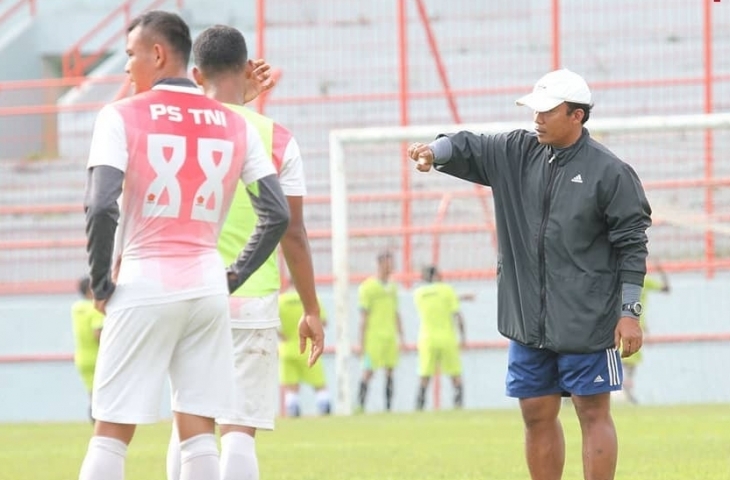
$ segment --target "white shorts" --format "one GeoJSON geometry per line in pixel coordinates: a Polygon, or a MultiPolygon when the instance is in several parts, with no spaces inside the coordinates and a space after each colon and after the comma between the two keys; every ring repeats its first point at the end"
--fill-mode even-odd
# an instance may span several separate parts
{"type": "Polygon", "coordinates": [[[126,308],[118,303],[108,308],[101,339],[95,374],[92,399],[92,414],[95,419],[113,423],[134,424],[154,423],[158,420],[165,379],[169,376],[173,411],[214,418],[229,414],[233,404],[233,390],[232,345],[230,332],[228,299],[226,295],[217,295],[167,303],[126,308]]]}
{"type": "Polygon", "coordinates": [[[274,291],[274,293],[259,297],[241,297],[231,296],[229,300],[231,316],[231,326],[235,329],[261,329],[280,326],[278,297],[279,293],[274,291]]]}
{"type": "Polygon", "coordinates": [[[233,329],[235,392],[234,397],[235,401],[234,414],[230,416],[217,418],[217,424],[245,426],[265,430],[273,430],[278,401],[278,333],[277,328],[267,328],[265,329],[233,329]]]}

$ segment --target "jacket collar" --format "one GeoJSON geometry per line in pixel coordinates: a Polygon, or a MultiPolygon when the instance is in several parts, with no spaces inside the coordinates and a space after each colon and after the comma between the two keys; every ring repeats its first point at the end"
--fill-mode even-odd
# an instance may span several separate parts
{"type": "Polygon", "coordinates": [[[554,155],[558,165],[563,166],[573,159],[586,143],[589,139],[590,135],[587,129],[583,126],[581,135],[579,138],[573,145],[562,149],[556,149],[552,147],[548,147],[549,156],[551,157],[554,155]]]}

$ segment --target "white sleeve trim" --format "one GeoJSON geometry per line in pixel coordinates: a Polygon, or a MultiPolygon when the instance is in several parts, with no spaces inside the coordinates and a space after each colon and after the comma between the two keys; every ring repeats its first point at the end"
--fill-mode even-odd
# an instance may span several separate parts
{"type": "Polygon", "coordinates": [[[283,191],[286,196],[305,196],[307,192],[304,171],[303,163],[300,150],[296,141],[293,136],[288,143],[285,150],[280,173],[279,178],[283,191]]]}
{"type": "Polygon", "coordinates": [[[247,143],[247,151],[241,178],[244,184],[248,185],[266,176],[273,175],[277,173],[269,155],[267,155],[262,140],[255,127],[249,121],[242,117],[246,124],[247,143]]]}
{"type": "Polygon", "coordinates": [[[98,114],[95,122],[87,164],[87,168],[104,165],[114,167],[126,173],[129,158],[126,135],[126,131],[123,118],[114,106],[110,104],[102,108],[98,114]]]}

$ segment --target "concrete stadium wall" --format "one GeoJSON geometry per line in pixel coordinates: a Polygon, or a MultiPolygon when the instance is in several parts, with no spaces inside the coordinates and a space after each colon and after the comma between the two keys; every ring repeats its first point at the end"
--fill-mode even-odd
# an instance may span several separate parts
{"type": "MultiPolygon", "coordinates": [[[[0,64],[5,67],[0,69],[0,82],[38,78],[42,77],[42,60],[36,50],[37,27],[31,19],[25,19],[14,24],[0,36],[0,64]]],[[[11,141],[12,137],[23,136],[32,139],[42,138],[43,118],[38,115],[27,115],[25,116],[0,116],[0,159],[9,158],[23,158],[37,153],[44,148],[39,143],[11,141]]],[[[29,90],[10,90],[4,91],[0,88],[0,107],[11,107],[21,105],[39,105],[47,103],[47,98],[38,97],[37,92],[29,90]]]]}
{"type": "MultiPolygon", "coordinates": [[[[703,403],[730,403],[730,385],[724,367],[730,363],[730,349],[727,342],[645,345],[643,363],[638,367],[636,393],[643,405],[656,405],[703,403]]],[[[0,385],[13,387],[0,389],[0,422],[85,420],[88,402],[82,384],[71,362],[49,363],[0,364],[0,385]]],[[[699,275],[685,274],[670,276],[672,292],[668,294],[653,293],[649,298],[646,321],[652,335],[728,332],[728,325],[723,314],[730,308],[726,293],[730,287],[730,275],[723,275],[711,280],[699,275]],[[686,299],[692,299],[691,308],[686,299]]],[[[0,351],[3,355],[53,353],[72,353],[73,345],[69,312],[71,304],[77,297],[71,292],[67,295],[0,297],[0,351]]],[[[507,352],[503,349],[471,350],[464,354],[465,407],[474,409],[514,407],[517,403],[503,394],[507,352]]],[[[462,303],[468,340],[501,340],[496,328],[496,284],[492,282],[455,283],[456,291],[477,293],[475,301],[462,303]]],[[[396,371],[394,410],[410,412],[413,408],[417,385],[417,357],[414,352],[403,353],[396,371]]],[[[410,290],[402,289],[400,293],[401,312],[407,343],[414,343],[417,337],[418,321],[410,290]]],[[[321,287],[319,293],[330,320],[326,330],[326,344],[333,347],[336,342],[333,295],[331,289],[321,287]]],[[[367,409],[374,412],[383,410],[383,375],[378,371],[369,392],[367,409]]],[[[326,355],[323,359],[330,389],[335,399],[336,387],[333,355],[326,355]]],[[[352,289],[350,299],[349,329],[352,341],[356,341],[356,290],[352,289]]],[[[355,394],[360,371],[359,360],[354,356],[350,363],[350,391],[355,394]]],[[[311,415],[316,411],[311,389],[303,388],[303,412],[311,415]]],[[[442,408],[451,408],[451,389],[448,380],[443,379],[442,408]]],[[[169,398],[162,398],[160,411],[163,416],[169,416],[169,398]]]]}

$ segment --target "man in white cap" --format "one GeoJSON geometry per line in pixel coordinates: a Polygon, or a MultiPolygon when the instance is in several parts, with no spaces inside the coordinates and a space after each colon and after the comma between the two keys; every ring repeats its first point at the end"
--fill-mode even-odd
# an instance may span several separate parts
{"type": "Polygon", "coordinates": [[[618,350],[621,346],[623,356],[631,356],[642,347],[642,334],[638,319],[641,313],[640,295],[646,270],[647,242],[646,229],[651,225],[651,212],[641,182],[632,168],[591,137],[583,125],[588,120],[592,106],[591,91],[582,77],[568,70],[556,70],[539,79],[532,92],[516,101],[533,110],[534,131],[519,130],[492,135],[481,135],[465,131],[440,135],[428,145],[413,143],[408,152],[420,172],[432,169],[492,188],[499,246],[497,271],[499,332],[510,340],[506,387],[507,396],[518,398],[525,426],[527,465],[533,480],[560,480],[566,455],[562,428],[558,418],[562,396],[571,396],[582,430],[584,478],[588,480],[614,480],[617,458],[617,436],[610,412],[610,392],[622,388],[622,370],[618,350]]]}

